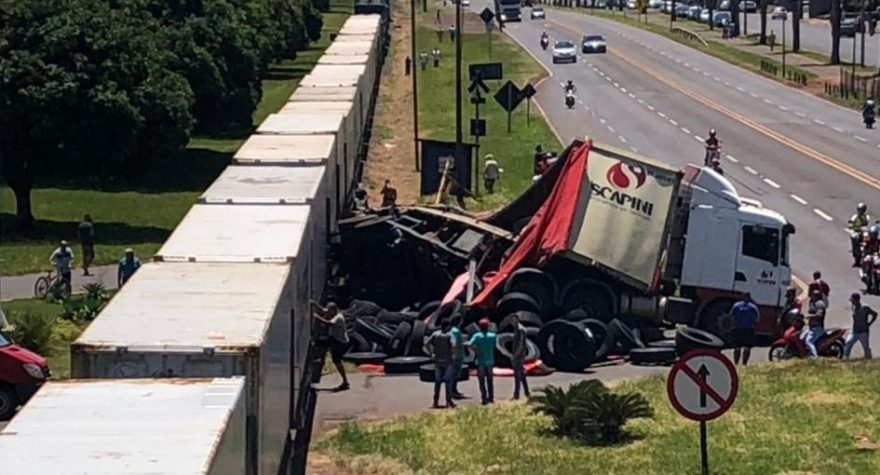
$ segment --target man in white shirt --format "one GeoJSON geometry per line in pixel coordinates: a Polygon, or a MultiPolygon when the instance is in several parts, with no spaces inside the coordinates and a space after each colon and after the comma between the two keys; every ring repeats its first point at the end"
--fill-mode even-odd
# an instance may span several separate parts
{"type": "Polygon", "coordinates": [[[350,387],[347,379],[347,375],[342,362],[343,355],[347,352],[350,343],[343,314],[339,310],[336,304],[330,301],[325,309],[312,301],[313,316],[316,320],[328,326],[328,335],[319,338],[317,343],[330,351],[332,360],[343,381],[335,390],[340,391],[348,390],[350,387]]]}
{"type": "Polygon", "coordinates": [[[501,170],[497,162],[492,154],[487,154],[485,158],[484,171],[484,184],[488,193],[494,193],[494,185],[500,175],[501,170]]]}

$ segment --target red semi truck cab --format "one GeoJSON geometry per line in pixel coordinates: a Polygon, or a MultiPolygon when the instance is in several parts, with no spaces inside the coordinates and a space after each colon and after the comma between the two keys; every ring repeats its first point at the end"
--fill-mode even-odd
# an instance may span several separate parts
{"type": "Polygon", "coordinates": [[[0,331],[0,420],[8,420],[13,416],[18,407],[26,402],[49,377],[50,373],[46,360],[41,356],[15,344],[0,331]]]}

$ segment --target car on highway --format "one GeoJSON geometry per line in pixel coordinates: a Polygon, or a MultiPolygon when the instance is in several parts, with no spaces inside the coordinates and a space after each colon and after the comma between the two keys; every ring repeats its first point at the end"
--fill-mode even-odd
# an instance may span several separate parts
{"type": "Polygon", "coordinates": [[[677,4],[675,8],[674,17],[676,19],[685,19],[689,18],[689,11],[691,7],[685,4],[677,4]]]}
{"type": "Polygon", "coordinates": [[[461,5],[463,8],[467,8],[470,7],[470,0],[459,0],[461,1],[461,5]]]}
{"type": "Polygon", "coordinates": [[[689,7],[688,14],[688,18],[695,21],[699,21],[700,13],[701,13],[703,9],[704,8],[698,5],[694,5],[689,7]]]}
{"type": "Polygon", "coordinates": [[[661,5],[660,10],[662,13],[667,13],[667,14],[671,13],[672,9],[672,1],[670,0],[664,0],[661,5]]]}
{"type": "Polygon", "coordinates": [[[721,11],[717,12],[714,12],[713,22],[716,27],[722,27],[728,24],[732,21],[732,16],[730,12],[726,11],[721,11]]]}
{"type": "Polygon", "coordinates": [[[857,20],[854,18],[846,18],[841,21],[840,28],[840,33],[841,37],[845,37],[854,38],[857,30],[857,20]]]}
{"type": "Polygon", "coordinates": [[[584,35],[582,42],[582,53],[586,54],[593,53],[605,53],[607,44],[606,43],[606,39],[601,35],[584,35]]]}
{"type": "Polygon", "coordinates": [[[707,8],[703,8],[700,12],[698,20],[702,23],[708,23],[710,18],[710,10],[707,8]]]}
{"type": "Polygon", "coordinates": [[[530,15],[530,19],[545,19],[545,12],[542,6],[534,6],[531,10],[530,15]]]}
{"type": "Polygon", "coordinates": [[[554,64],[561,62],[567,62],[576,63],[577,59],[575,43],[565,40],[561,40],[554,43],[552,54],[552,59],[554,64]]]}
{"type": "Polygon", "coordinates": [[[653,9],[660,9],[662,6],[664,2],[663,0],[648,0],[648,8],[653,9]]]}
{"type": "Polygon", "coordinates": [[[779,20],[786,19],[788,13],[785,7],[781,6],[775,6],[771,14],[771,20],[779,20]]]}
{"type": "Polygon", "coordinates": [[[740,12],[751,13],[757,13],[757,2],[750,0],[739,1],[739,8],[740,12]]]}
{"type": "Polygon", "coordinates": [[[626,6],[629,9],[636,9],[637,5],[637,4],[636,0],[628,0],[626,6]]]}
{"type": "Polygon", "coordinates": [[[719,3],[718,2],[718,7],[715,9],[718,11],[726,11],[730,10],[730,6],[731,4],[730,0],[724,0],[719,3]]]}

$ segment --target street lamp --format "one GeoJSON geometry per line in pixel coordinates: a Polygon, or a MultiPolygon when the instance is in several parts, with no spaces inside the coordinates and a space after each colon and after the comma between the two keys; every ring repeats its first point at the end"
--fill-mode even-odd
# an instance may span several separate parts
{"type": "Polygon", "coordinates": [[[782,77],[785,81],[786,65],[786,22],[788,14],[787,11],[782,20],[782,77]]]}
{"type": "Polygon", "coordinates": [[[410,69],[412,77],[413,108],[412,112],[413,116],[413,131],[415,170],[420,172],[419,130],[418,103],[418,95],[417,76],[419,67],[417,65],[418,58],[416,36],[416,4],[415,0],[411,0],[411,16],[410,20],[411,30],[411,65],[410,69]]]}

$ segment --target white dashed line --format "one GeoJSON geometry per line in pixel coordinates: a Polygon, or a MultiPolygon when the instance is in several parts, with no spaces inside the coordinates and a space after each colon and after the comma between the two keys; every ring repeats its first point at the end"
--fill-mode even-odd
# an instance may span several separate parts
{"type": "Polygon", "coordinates": [[[616,87],[619,88],[620,86],[618,82],[614,82],[613,84],[615,88],[616,87]]]}
{"type": "Polygon", "coordinates": [[[783,105],[779,105],[778,108],[784,111],[788,111],[788,108],[787,107],[783,105]]]}
{"type": "Polygon", "coordinates": [[[590,109],[589,105],[584,105],[584,109],[589,111],[590,109]]]}
{"type": "Polygon", "coordinates": [[[812,209],[817,215],[821,217],[827,221],[833,221],[833,218],[826,213],[820,209],[816,208],[812,209]]]}
{"type": "Polygon", "coordinates": [[[696,141],[701,142],[703,142],[703,138],[698,135],[694,135],[693,137],[696,141]]]}
{"type": "Polygon", "coordinates": [[[818,119],[813,119],[813,122],[820,125],[825,125],[825,122],[822,121],[818,119]]]}
{"type": "Polygon", "coordinates": [[[638,149],[636,147],[632,146],[630,148],[632,152],[637,153],[638,153],[638,149]]]}
{"type": "Polygon", "coordinates": [[[687,133],[685,134],[690,134],[691,132],[690,130],[684,127],[681,127],[682,132],[687,133]]]}
{"type": "Polygon", "coordinates": [[[640,98],[636,101],[640,104],[644,104],[644,100],[640,98]]]}
{"type": "Polygon", "coordinates": [[[763,101],[768,104],[772,104],[774,103],[770,100],[766,98],[764,98],[763,101]]]}
{"type": "Polygon", "coordinates": [[[764,180],[763,181],[770,186],[777,189],[781,188],[781,186],[779,184],[772,180],[768,178],[764,178],[764,180]]]}
{"type": "Polygon", "coordinates": [[[655,108],[649,104],[645,106],[648,110],[653,111],[655,111],[655,108]]]}
{"type": "Polygon", "coordinates": [[[674,126],[678,126],[678,122],[672,119],[668,119],[669,123],[673,125],[674,126]]]}
{"type": "Polygon", "coordinates": [[[582,105],[584,104],[582,100],[578,100],[578,103],[582,105]]]}
{"type": "Polygon", "coordinates": [[[603,118],[598,119],[600,120],[600,123],[604,125],[605,123],[606,125],[606,120],[603,118]]]}
{"type": "Polygon", "coordinates": [[[800,112],[795,112],[796,115],[802,118],[806,117],[806,115],[804,113],[800,112]]]}
{"type": "Polygon", "coordinates": [[[675,61],[676,63],[681,64],[681,59],[676,58],[675,61]]]}
{"type": "Polygon", "coordinates": [[[608,130],[612,133],[615,133],[615,129],[611,126],[609,126],[611,125],[607,126],[608,130]]]}
{"type": "Polygon", "coordinates": [[[738,159],[733,156],[728,154],[726,157],[727,159],[734,163],[738,163],[739,161],[738,159]]]}
{"type": "Polygon", "coordinates": [[[840,229],[846,234],[850,236],[852,235],[852,231],[850,229],[846,228],[845,228],[840,229]]]}
{"type": "Polygon", "coordinates": [[[657,111],[657,115],[662,118],[666,118],[666,117],[665,113],[661,112],[662,111],[657,111]]]}
{"type": "Polygon", "coordinates": [[[618,138],[622,143],[626,144],[627,142],[627,140],[622,136],[618,136],[618,138]]]}
{"type": "Polygon", "coordinates": [[[844,133],[844,130],[842,128],[835,126],[833,126],[832,129],[840,133],[844,133]]]}
{"type": "Polygon", "coordinates": [[[736,89],[740,92],[745,92],[744,88],[743,88],[739,86],[737,86],[736,89]]]}
{"type": "Polygon", "coordinates": [[[721,82],[721,79],[717,77],[712,78],[717,82],[721,82]]]}
{"type": "Polygon", "coordinates": [[[729,82],[726,81],[724,82],[725,86],[732,87],[732,84],[729,82]]]}
{"type": "Polygon", "coordinates": [[[609,76],[605,76],[605,79],[610,82],[612,82],[613,81],[611,77],[609,76]]]}
{"type": "Polygon", "coordinates": [[[856,135],[855,134],[854,138],[862,142],[868,142],[866,141],[868,140],[863,137],[856,135]]]}
{"type": "Polygon", "coordinates": [[[807,201],[797,195],[794,194],[790,194],[790,197],[799,203],[803,205],[807,205],[808,203],[807,201]]]}
{"type": "Polygon", "coordinates": [[[759,173],[756,170],[749,166],[745,166],[744,169],[751,174],[756,175],[759,173]]]}
{"type": "Polygon", "coordinates": [[[758,95],[753,92],[748,93],[754,98],[760,97],[758,95]]]}
{"type": "Polygon", "coordinates": [[[620,87],[620,91],[624,93],[627,93],[628,92],[626,88],[622,87],[620,87]]]}
{"type": "Polygon", "coordinates": [[[632,93],[627,93],[629,97],[634,99],[636,96],[632,93]]]}
{"type": "Polygon", "coordinates": [[[686,62],[685,62],[682,64],[686,67],[690,67],[690,64],[686,62]]]}

